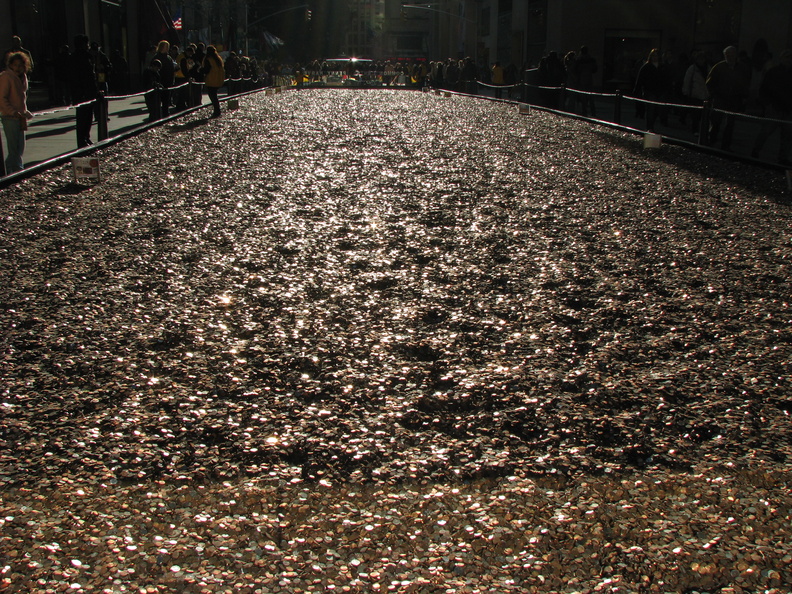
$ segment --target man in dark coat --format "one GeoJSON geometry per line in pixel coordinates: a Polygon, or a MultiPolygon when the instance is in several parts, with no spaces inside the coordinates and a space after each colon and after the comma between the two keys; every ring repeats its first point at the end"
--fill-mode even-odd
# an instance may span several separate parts
{"type": "Polygon", "coordinates": [[[170,92],[170,88],[174,86],[176,65],[170,54],[170,43],[164,40],[159,42],[154,59],[160,60],[161,68],[159,74],[162,87],[160,94],[161,96],[161,113],[162,117],[167,117],[170,112],[171,97],[170,92]]]}
{"type": "Polygon", "coordinates": [[[11,47],[3,52],[2,61],[0,68],[5,68],[7,59],[12,53],[21,52],[27,55],[30,65],[28,70],[28,74],[33,71],[34,64],[31,52],[22,46],[21,37],[14,35],[11,40],[11,47]]]}
{"type": "Polygon", "coordinates": [[[766,115],[768,119],[764,121],[753,146],[752,157],[757,158],[766,141],[776,130],[780,130],[780,138],[778,162],[787,167],[791,165],[790,160],[792,149],[792,50],[787,49],[782,52],[779,63],[766,72],[760,90],[760,96],[766,107],[766,115]]]}
{"type": "Polygon", "coordinates": [[[747,76],[738,63],[738,51],[736,47],[730,46],[723,50],[724,60],[714,65],[710,71],[706,81],[706,85],[711,97],[712,107],[709,143],[714,143],[717,139],[721,127],[721,123],[725,119],[721,146],[724,151],[730,149],[735,119],[734,112],[742,112],[749,93],[747,76]]]}
{"type": "Polygon", "coordinates": [[[70,79],[73,105],[76,105],[76,125],[77,143],[78,149],[92,144],[90,134],[93,116],[94,102],[99,96],[92,56],[89,51],[89,39],[87,35],[77,35],[74,39],[74,52],[71,57],[70,79]]]}

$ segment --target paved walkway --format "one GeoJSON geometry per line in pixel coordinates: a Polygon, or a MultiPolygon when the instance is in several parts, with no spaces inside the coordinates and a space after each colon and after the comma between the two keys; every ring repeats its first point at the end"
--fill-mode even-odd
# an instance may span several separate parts
{"type": "MultiPolygon", "coordinates": [[[[30,166],[70,152],[77,149],[75,126],[75,107],[62,107],[36,113],[29,126],[25,153],[24,157],[26,166],[30,166]]],[[[138,127],[147,122],[148,114],[143,96],[136,95],[122,99],[109,99],[109,110],[108,135],[113,137],[138,127]]],[[[91,130],[92,141],[96,143],[98,139],[98,126],[95,121],[91,130]]],[[[4,138],[3,138],[3,155],[8,154],[4,138]]]]}

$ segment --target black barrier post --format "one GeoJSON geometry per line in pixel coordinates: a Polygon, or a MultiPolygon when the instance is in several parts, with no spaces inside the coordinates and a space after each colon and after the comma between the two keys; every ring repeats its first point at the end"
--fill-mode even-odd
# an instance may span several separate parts
{"type": "Polygon", "coordinates": [[[614,121],[617,125],[621,125],[622,101],[622,91],[617,90],[615,94],[614,109],[614,121]]]}
{"type": "Polygon", "coordinates": [[[189,103],[190,107],[197,107],[200,103],[200,84],[190,80],[189,85],[189,103]]]}
{"type": "Polygon", "coordinates": [[[709,144],[709,130],[711,111],[711,102],[707,99],[703,105],[701,117],[699,124],[699,145],[705,145],[709,144]]]}
{"type": "Polygon", "coordinates": [[[105,96],[104,92],[100,92],[97,101],[97,111],[98,127],[97,125],[98,140],[102,141],[107,139],[109,135],[108,132],[108,101],[105,96]]]}

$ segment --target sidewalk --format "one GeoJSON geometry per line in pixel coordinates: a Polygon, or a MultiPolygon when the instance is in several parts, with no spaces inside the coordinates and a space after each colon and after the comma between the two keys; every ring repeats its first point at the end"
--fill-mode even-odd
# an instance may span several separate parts
{"type": "MultiPolygon", "coordinates": [[[[75,108],[67,106],[34,113],[34,118],[30,121],[24,157],[26,168],[70,152],[77,149],[75,125],[75,108]]],[[[116,136],[147,123],[148,114],[143,95],[137,95],[121,99],[109,98],[109,108],[108,137],[116,136]]],[[[94,143],[98,142],[98,125],[94,121],[91,131],[91,138],[94,143]]],[[[3,146],[3,155],[7,155],[5,136],[1,134],[3,146]]]]}

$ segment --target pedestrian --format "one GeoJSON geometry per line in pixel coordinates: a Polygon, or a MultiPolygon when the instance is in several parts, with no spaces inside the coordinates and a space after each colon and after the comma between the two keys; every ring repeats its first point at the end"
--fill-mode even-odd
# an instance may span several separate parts
{"type": "Polygon", "coordinates": [[[543,98],[542,103],[546,106],[552,108],[558,108],[560,103],[562,86],[566,79],[566,74],[563,63],[561,59],[556,51],[550,51],[547,55],[542,57],[540,60],[537,73],[539,86],[542,87],[540,91],[543,98]]]}
{"type": "Polygon", "coordinates": [[[23,52],[28,57],[29,65],[27,72],[28,75],[33,71],[34,63],[31,52],[22,46],[22,42],[20,36],[14,35],[11,39],[11,47],[4,51],[2,63],[3,67],[7,64],[7,60],[11,53],[23,52]]]}
{"type": "Polygon", "coordinates": [[[54,95],[56,105],[71,105],[70,75],[71,53],[68,45],[61,45],[53,62],[55,86],[54,95]]]}
{"type": "Polygon", "coordinates": [[[217,52],[215,47],[210,45],[206,49],[206,56],[203,62],[202,72],[204,77],[204,82],[206,86],[208,95],[213,107],[213,112],[211,117],[215,118],[220,117],[221,113],[220,105],[218,97],[218,91],[225,83],[225,73],[224,64],[222,58],[217,52]]]}
{"type": "Polygon", "coordinates": [[[499,61],[496,61],[493,65],[491,71],[491,81],[492,85],[496,87],[495,90],[495,98],[499,99],[502,98],[502,88],[505,82],[504,74],[504,70],[499,61]]]}
{"type": "Polygon", "coordinates": [[[703,106],[705,101],[709,99],[709,92],[706,85],[706,80],[708,72],[707,63],[707,54],[703,51],[697,51],[694,55],[693,62],[688,68],[685,73],[682,85],[682,93],[689,104],[698,107],[693,111],[692,126],[691,131],[695,134],[699,134],[699,128],[703,106]]]}
{"type": "Polygon", "coordinates": [[[143,60],[141,64],[141,72],[145,71],[145,70],[150,64],[152,60],[156,57],[157,53],[157,45],[150,45],[147,49],[144,55],[143,60]]]}
{"type": "Polygon", "coordinates": [[[112,54],[111,63],[113,75],[111,79],[110,91],[115,94],[122,95],[128,93],[129,83],[129,66],[128,62],[121,52],[122,51],[115,49],[112,54]]]}
{"type": "Polygon", "coordinates": [[[792,148],[792,50],[787,49],[781,53],[779,63],[765,72],[759,96],[765,106],[765,114],[768,119],[764,121],[753,145],[752,157],[758,158],[761,150],[767,140],[776,130],[780,130],[780,140],[778,158],[778,163],[785,166],[789,167],[792,148]]]}
{"type": "Polygon", "coordinates": [[[464,92],[471,94],[477,94],[478,87],[477,78],[477,69],[475,63],[471,57],[466,57],[462,62],[460,74],[460,79],[462,82],[464,92]]]}
{"type": "Polygon", "coordinates": [[[586,116],[590,114],[592,117],[596,116],[596,111],[593,93],[594,89],[594,76],[598,70],[598,65],[597,61],[590,53],[588,46],[584,45],[580,47],[575,65],[577,72],[578,86],[585,94],[581,95],[582,107],[582,115],[586,116]]]}
{"type": "Polygon", "coordinates": [[[178,90],[176,102],[176,109],[179,111],[183,110],[192,105],[191,96],[192,85],[195,80],[197,66],[194,60],[195,47],[189,44],[180,55],[178,61],[179,68],[176,74],[178,90]]]}
{"type": "Polygon", "coordinates": [[[162,117],[167,117],[170,112],[171,99],[170,88],[174,86],[176,66],[174,61],[170,54],[170,43],[166,40],[161,40],[158,45],[155,57],[161,63],[160,74],[160,81],[162,88],[160,92],[161,100],[161,113],[162,117]]]}
{"type": "Polygon", "coordinates": [[[0,113],[7,142],[8,154],[5,160],[6,173],[10,174],[24,169],[23,158],[25,146],[25,132],[28,120],[33,117],[27,108],[26,102],[28,86],[27,74],[29,65],[29,57],[22,51],[8,54],[6,69],[0,73],[0,113]]]}
{"type": "Polygon", "coordinates": [[[74,37],[74,51],[71,57],[70,78],[73,103],[76,107],[76,132],[78,149],[92,144],[90,136],[93,117],[94,105],[99,96],[93,60],[89,50],[89,39],[87,35],[81,34],[74,37]]]}
{"type": "Polygon", "coordinates": [[[639,102],[639,114],[642,109],[645,115],[646,131],[654,132],[657,119],[659,115],[659,107],[656,103],[661,101],[665,98],[667,91],[665,80],[660,70],[661,62],[661,54],[659,49],[653,48],[650,52],[645,62],[639,70],[634,90],[634,96],[645,101],[644,103],[639,102]]]}
{"type": "Polygon", "coordinates": [[[770,51],[767,39],[761,38],[754,43],[752,54],[746,57],[742,65],[748,82],[748,95],[746,103],[746,112],[752,115],[756,115],[761,117],[765,116],[764,110],[766,103],[761,96],[761,90],[764,78],[768,70],[773,66],[772,61],[773,56],[770,51]]]}
{"type": "Polygon", "coordinates": [[[224,63],[224,67],[226,75],[229,79],[227,84],[228,88],[228,94],[230,95],[238,93],[239,83],[241,77],[239,63],[239,59],[235,51],[231,51],[224,63]]]}
{"type": "Polygon", "coordinates": [[[161,99],[160,94],[162,91],[162,86],[160,77],[160,73],[162,66],[158,58],[154,58],[149,65],[143,72],[143,82],[146,91],[144,95],[145,100],[149,113],[149,121],[155,121],[161,118],[161,99]]]}
{"type": "Polygon", "coordinates": [[[577,57],[575,51],[569,51],[564,55],[563,62],[565,72],[564,89],[564,104],[562,108],[570,112],[575,112],[578,101],[577,93],[574,93],[579,87],[576,64],[577,57]]]}
{"type": "Polygon", "coordinates": [[[743,111],[748,94],[748,83],[747,78],[738,62],[738,49],[733,46],[729,46],[723,50],[724,60],[714,65],[707,76],[706,85],[711,96],[712,106],[709,131],[709,144],[714,144],[717,140],[723,123],[723,135],[721,141],[721,147],[724,151],[730,149],[735,120],[734,114],[743,111]]]}
{"type": "Polygon", "coordinates": [[[100,46],[97,42],[90,43],[90,53],[94,63],[94,69],[97,81],[97,85],[100,91],[108,95],[109,87],[109,82],[112,71],[112,64],[110,60],[102,50],[100,46]]]}
{"type": "Polygon", "coordinates": [[[196,82],[203,82],[202,66],[206,55],[206,46],[203,42],[199,42],[196,46],[194,56],[193,58],[198,66],[197,71],[198,76],[195,78],[196,82]]]}
{"type": "MultiPolygon", "coordinates": [[[[108,82],[110,78],[112,70],[112,64],[97,42],[91,42],[89,52],[93,61],[98,91],[105,98],[109,93],[109,86],[108,82]]],[[[101,113],[100,104],[98,101],[95,105],[94,116],[98,123],[101,113]]],[[[109,122],[109,113],[104,116],[109,122]]]]}
{"type": "Polygon", "coordinates": [[[448,58],[445,66],[444,73],[445,88],[451,91],[457,91],[459,80],[460,75],[459,62],[451,58],[448,58]]]}

